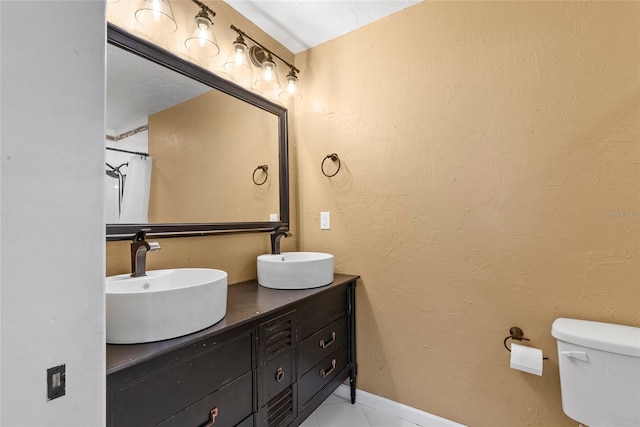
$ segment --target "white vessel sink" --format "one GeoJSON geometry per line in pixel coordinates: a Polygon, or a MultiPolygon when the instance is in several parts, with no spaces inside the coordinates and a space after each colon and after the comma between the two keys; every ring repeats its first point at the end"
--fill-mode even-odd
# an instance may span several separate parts
{"type": "Polygon", "coordinates": [[[134,278],[127,274],[107,277],[106,282],[106,342],[112,344],[125,344],[142,343],[163,340],[185,335],[204,329],[220,321],[226,315],[227,297],[227,273],[222,270],[186,268],[148,271],[146,276],[134,278]]]}
{"type": "Polygon", "coordinates": [[[324,286],[333,282],[334,268],[334,258],[332,254],[312,252],[289,252],[276,255],[267,254],[258,256],[257,263],[258,283],[263,287],[278,289],[306,289],[324,286]]]}

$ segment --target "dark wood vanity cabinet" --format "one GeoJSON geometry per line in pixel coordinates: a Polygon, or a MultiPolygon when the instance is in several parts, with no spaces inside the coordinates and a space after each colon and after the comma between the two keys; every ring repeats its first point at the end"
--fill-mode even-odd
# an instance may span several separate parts
{"type": "Polygon", "coordinates": [[[207,329],[187,336],[161,342],[132,345],[107,345],[107,425],[116,427],[167,426],[185,427],[254,426],[266,427],[298,425],[322,403],[344,380],[350,379],[352,402],[355,398],[355,284],[358,276],[335,275],[334,282],[323,288],[290,291],[262,288],[254,281],[229,286],[227,315],[222,321],[207,329]]]}

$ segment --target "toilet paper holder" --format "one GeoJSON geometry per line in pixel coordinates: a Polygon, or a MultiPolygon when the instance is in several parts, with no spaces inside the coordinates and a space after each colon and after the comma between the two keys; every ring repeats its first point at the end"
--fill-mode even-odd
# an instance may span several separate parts
{"type": "MultiPolygon", "coordinates": [[[[522,329],[518,327],[514,326],[515,327],[511,327],[509,331],[510,335],[505,338],[503,342],[504,347],[511,353],[511,349],[507,346],[507,342],[509,339],[521,341],[530,341],[530,339],[524,337],[524,333],[522,329]]],[[[543,360],[547,360],[550,358],[546,357],[543,357],[543,360]]]]}

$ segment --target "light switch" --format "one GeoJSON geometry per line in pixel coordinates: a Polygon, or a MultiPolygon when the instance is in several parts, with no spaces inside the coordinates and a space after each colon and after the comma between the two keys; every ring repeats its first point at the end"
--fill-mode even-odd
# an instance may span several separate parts
{"type": "Polygon", "coordinates": [[[278,221],[278,214],[274,213],[273,213],[269,215],[270,221],[273,222],[278,221]]]}
{"type": "Polygon", "coordinates": [[[58,366],[47,369],[47,400],[52,400],[65,395],[66,391],[66,365],[63,364],[58,366]]]}
{"type": "Polygon", "coordinates": [[[320,228],[322,229],[326,229],[326,230],[330,229],[330,212],[321,212],[320,215],[320,228]]]}

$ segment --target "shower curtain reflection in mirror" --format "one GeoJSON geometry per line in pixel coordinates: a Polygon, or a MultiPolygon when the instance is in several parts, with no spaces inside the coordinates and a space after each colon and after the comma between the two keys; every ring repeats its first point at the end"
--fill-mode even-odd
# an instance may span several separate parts
{"type": "Polygon", "coordinates": [[[127,162],[117,165],[106,162],[105,189],[105,217],[106,223],[147,223],[152,164],[152,157],[133,155],[127,162]]]}

